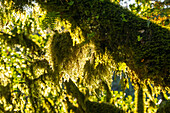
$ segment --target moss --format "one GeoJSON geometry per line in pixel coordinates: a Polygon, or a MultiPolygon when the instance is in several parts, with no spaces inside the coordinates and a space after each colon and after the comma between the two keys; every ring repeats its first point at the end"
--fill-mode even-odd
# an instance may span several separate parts
{"type": "MultiPolygon", "coordinates": [[[[86,44],[89,43],[93,43],[95,46],[96,53],[104,55],[106,53],[112,56],[112,57],[116,63],[125,62],[138,76],[142,80],[146,78],[149,78],[154,81],[156,85],[170,86],[170,55],[169,51],[170,37],[170,31],[155,24],[151,22],[149,28],[147,25],[147,20],[142,19],[125,9],[120,6],[113,3],[99,0],[72,0],[70,3],[66,0],[49,0],[45,2],[45,0],[36,1],[45,9],[49,12],[57,12],[56,18],[63,20],[69,21],[72,25],[72,32],[76,27],[80,28],[85,39],[86,44]],[[139,32],[140,30],[144,30],[144,33],[139,32]],[[142,38],[139,41],[138,37],[142,38]]],[[[68,32],[60,34],[56,32],[52,40],[51,47],[51,54],[52,60],[54,64],[54,71],[53,78],[59,77],[59,72],[63,69],[72,69],[68,66],[75,65],[72,62],[77,59],[77,50],[81,49],[77,46],[73,46],[72,38],[68,32]]],[[[88,113],[92,112],[93,113],[97,112],[101,113],[124,112],[112,105],[105,103],[98,103],[89,101],[79,90],[75,84],[71,81],[68,82],[66,81],[67,93],[71,95],[78,100],[79,108],[80,109],[88,113]]],[[[4,39],[10,44],[19,44],[26,47],[30,48],[34,51],[41,51],[40,47],[38,46],[28,38],[21,34],[15,37],[10,36],[6,34],[3,34],[4,39]]],[[[83,70],[88,73],[88,76],[93,76],[90,78],[94,78],[97,74],[99,75],[106,76],[104,73],[108,71],[105,68],[107,61],[103,61],[101,65],[100,63],[94,70],[94,65],[87,61],[85,66],[87,70],[83,70]]],[[[138,92],[138,111],[143,113],[143,90],[140,88],[138,92]]],[[[32,92],[31,83],[28,84],[29,81],[26,81],[29,88],[30,96],[34,109],[38,108],[37,103],[32,102],[35,98],[32,92]]],[[[16,8],[21,8],[24,4],[28,4],[28,1],[20,3],[16,0],[16,8]]],[[[55,20],[54,16],[51,20],[55,20]]],[[[47,23],[53,25],[53,23],[47,23]]],[[[168,109],[163,109],[164,111],[168,109]]],[[[39,54],[42,52],[38,52],[39,54]]]]}
{"type": "MultiPolygon", "coordinates": [[[[117,5],[107,2],[101,2],[96,0],[92,1],[88,1],[84,0],[83,2],[77,2],[71,7],[69,12],[74,12],[70,18],[64,18],[68,20],[73,24],[79,26],[82,30],[86,34],[90,32],[95,32],[96,35],[91,39],[96,46],[96,50],[101,51],[99,52],[105,54],[106,48],[112,54],[113,58],[116,62],[126,62],[130,69],[136,72],[140,79],[150,78],[150,79],[155,81],[156,84],[158,84],[165,86],[169,86],[169,68],[170,70],[169,58],[170,54],[168,53],[170,40],[169,36],[170,32],[166,29],[159,26],[153,23],[150,23],[150,27],[147,27],[147,20],[144,20],[131,13],[131,12],[117,5]],[[157,81],[157,79],[162,80],[160,79],[167,80],[159,84],[157,81]],[[138,36],[142,37],[142,41],[138,41],[137,38],[138,36]],[[144,30],[144,33],[140,33],[139,30],[144,30]],[[128,21],[123,21],[123,18],[124,18],[128,21]],[[126,15],[123,17],[120,15],[126,15]]],[[[69,14],[68,11],[64,13],[69,14]]]]}
{"type": "MultiPolygon", "coordinates": [[[[67,81],[65,82],[66,88],[68,94],[72,95],[72,97],[76,98],[79,106],[78,108],[80,112],[81,111],[87,113],[123,113],[123,110],[120,109],[113,105],[108,103],[104,103],[92,102],[85,98],[84,94],[83,93],[79,91],[78,87],[75,85],[71,79],[69,79],[68,83],[67,81]]],[[[75,108],[75,107],[72,106],[72,108],[76,109],[75,108]]]]}
{"type": "Polygon", "coordinates": [[[66,87],[67,91],[67,93],[71,95],[75,98],[76,98],[80,107],[84,110],[86,109],[85,102],[84,103],[85,99],[85,95],[84,97],[83,93],[80,92],[78,88],[73,82],[70,78],[69,81],[70,82],[65,82],[66,87]]]}
{"type": "Polygon", "coordinates": [[[96,34],[91,37],[89,42],[93,42],[95,44],[97,52],[104,54],[106,50],[111,54],[116,62],[125,62],[130,68],[132,70],[137,74],[140,79],[150,78],[151,80],[155,81],[155,84],[164,86],[170,86],[170,63],[169,65],[170,59],[169,46],[170,40],[169,36],[170,32],[169,30],[150,22],[149,27],[147,25],[147,20],[142,19],[137,16],[131,12],[127,10],[116,4],[109,2],[97,0],[73,0],[71,3],[66,0],[62,1],[60,0],[50,1],[46,2],[42,1],[37,1],[42,7],[48,11],[46,12],[51,12],[56,11],[60,15],[56,15],[56,18],[60,18],[61,20],[65,20],[69,21],[72,25],[72,30],[74,30],[77,26],[81,28],[84,36],[88,41],[89,39],[88,34],[96,34]],[[142,37],[141,40],[137,40],[139,36],[142,37]],[[144,30],[144,33],[139,32],[140,30],[144,30]],[[158,81],[163,81],[161,83],[158,81]]]}

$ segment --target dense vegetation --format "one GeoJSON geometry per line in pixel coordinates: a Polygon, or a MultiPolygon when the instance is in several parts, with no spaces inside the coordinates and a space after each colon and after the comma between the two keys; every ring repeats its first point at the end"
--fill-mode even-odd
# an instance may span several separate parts
{"type": "Polygon", "coordinates": [[[0,112],[22,112],[27,113],[31,112],[35,113],[44,112],[61,113],[65,112],[86,113],[98,113],[137,112],[141,113],[148,112],[169,112],[170,101],[168,100],[167,93],[169,93],[170,81],[170,31],[169,14],[168,1],[151,3],[150,1],[146,0],[141,1],[139,0],[134,4],[129,6],[130,10],[119,5],[119,1],[101,0],[38,0],[34,1],[28,0],[0,0],[0,16],[1,20],[0,25],[0,59],[1,63],[0,68],[1,73],[0,78],[0,112]],[[121,76],[120,83],[122,91],[111,91],[111,84],[117,76],[121,76]],[[135,90],[135,100],[133,101],[132,96],[125,94],[125,90],[129,88],[131,83],[135,90]],[[158,97],[160,94],[162,98],[162,103],[158,104],[158,97]]]}

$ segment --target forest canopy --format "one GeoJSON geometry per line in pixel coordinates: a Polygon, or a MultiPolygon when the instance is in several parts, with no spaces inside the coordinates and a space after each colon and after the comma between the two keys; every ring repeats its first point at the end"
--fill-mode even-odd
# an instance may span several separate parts
{"type": "Polygon", "coordinates": [[[129,5],[128,8],[122,7],[117,0],[37,0],[33,1],[29,0],[1,0],[0,3],[0,59],[1,63],[0,68],[0,111],[5,112],[22,112],[27,113],[31,112],[35,113],[42,112],[62,113],[66,112],[85,113],[103,113],[126,112],[137,112],[141,113],[148,112],[169,112],[168,106],[170,105],[168,98],[170,83],[170,27],[169,1],[159,2],[152,2],[148,0],[138,0],[133,4],[129,5]],[[112,85],[118,75],[120,79],[121,91],[112,91],[112,85]],[[132,86],[134,87],[134,102],[131,95],[126,95],[125,91],[132,86]],[[161,94],[162,103],[160,104],[158,99],[161,94]]]}

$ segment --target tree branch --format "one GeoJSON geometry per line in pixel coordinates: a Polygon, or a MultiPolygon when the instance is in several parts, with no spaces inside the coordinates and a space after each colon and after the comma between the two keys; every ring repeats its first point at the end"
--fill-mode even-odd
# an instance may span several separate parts
{"type": "Polygon", "coordinates": [[[111,104],[106,103],[102,103],[92,102],[85,98],[84,94],[83,93],[79,91],[78,87],[75,85],[71,79],[69,79],[68,83],[67,81],[65,82],[66,88],[67,93],[72,95],[75,99],[76,97],[79,106],[78,108],[83,110],[84,111],[88,113],[116,113],[120,112],[118,113],[123,113],[124,111],[111,104]]]}

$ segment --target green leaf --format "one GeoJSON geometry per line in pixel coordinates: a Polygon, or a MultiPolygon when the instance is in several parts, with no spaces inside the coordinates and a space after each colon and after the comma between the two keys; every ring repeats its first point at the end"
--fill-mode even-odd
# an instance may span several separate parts
{"type": "Polygon", "coordinates": [[[125,17],[125,14],[123,13],[119,16],[124,17],[125,17]]]}
{"type": "Polygon", "coordinates": [[[142,39],[143,38],[138,35],[137,38],[138,41],[141,41],[142,39]]]}
{"type": "Polygon", "coordinates": [[[124,17],[122,21],[124,22],[128,22],[127,21],[124,17]]]}
{"type": "Polygon", "coordinates": [[[99,17],[99,15],[97,15],[96,18],[97,20],[99,17]]]}
{"type": "Polygon", "coordinates": [[[71,7],[74,3],[74,1],[71,1],[67,3],[70,5],[71,7]]]}

